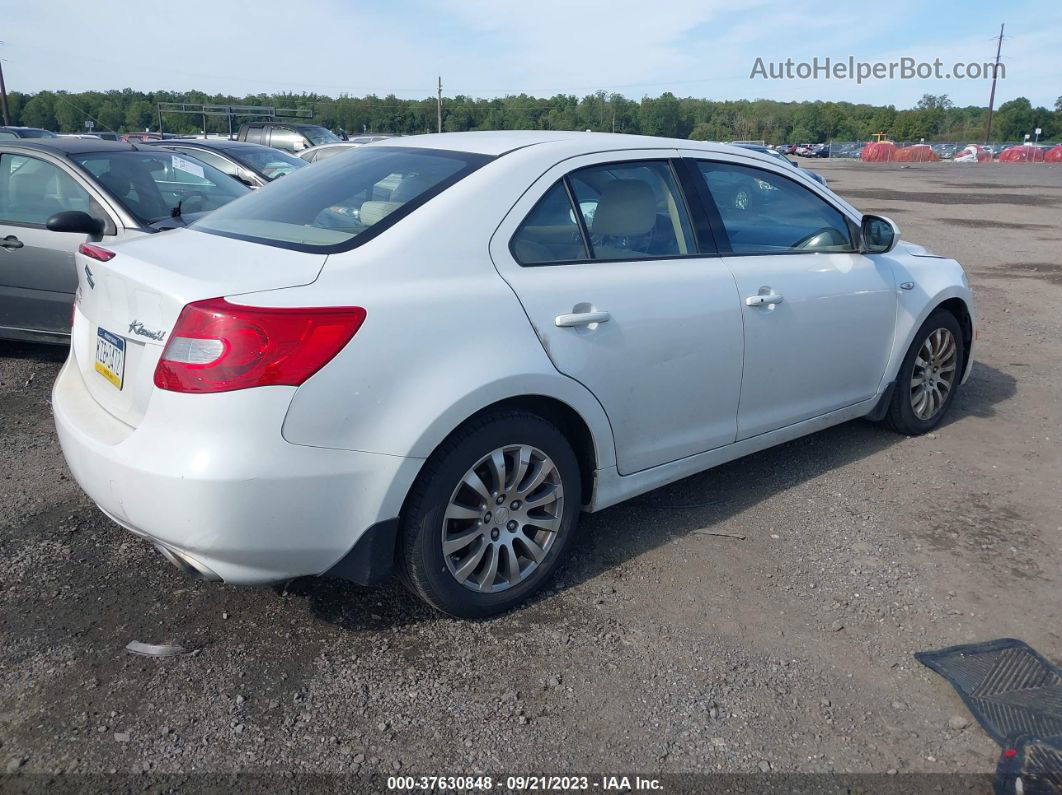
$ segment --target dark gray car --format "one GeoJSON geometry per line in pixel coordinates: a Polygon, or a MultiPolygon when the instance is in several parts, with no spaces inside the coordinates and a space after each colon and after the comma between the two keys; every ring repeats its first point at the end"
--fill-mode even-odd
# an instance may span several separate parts
{"type": "Polygon", "coordinates": [[[163,141],[142,142],[144,146],[157,147],[183,153],[209,164],[252,188],[257,188],[306,165],[305,161],[273,147],[224,139],[172,139],[163,141]]]}
{"type": "Polygon", "coordinates": [[[69,341],[71,306],[78,283],[73,256],[82,243],[95,242],[104,246],[122,239],[178,227],[249,192],[248,188],[208,165],[171,151],[140,151],[130,144],[90,139],[58,138],[0,142],[0,338],[61,343],[69,341]]]}

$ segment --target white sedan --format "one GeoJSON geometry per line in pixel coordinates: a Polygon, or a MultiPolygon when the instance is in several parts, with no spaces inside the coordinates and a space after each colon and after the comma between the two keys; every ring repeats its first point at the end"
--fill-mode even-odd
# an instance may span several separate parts
{"type": "Polygon", "coordinates": [[[940,423],[970,369],[975,328],[971,290],[960,264],[899,240],[895,223],[860,211],[771,156],[725,145],[595,133],[486,132],[414,136],[352,150],[219,209],[190,227],[114,246],[82,246],[71,353],[54,386],[53,407],[63,452],[78,483],[106,514],[192,575],[234,583],[265,583],[305,575],[330,575],[371,585],[396,571],[410,589],[436,608],[458,616],[484,616],[513,607],[545,583],[571,543],[580,510],[592,512],[733,459],[857,417],[882,420],[903,434],[925,433],[940,423]]]}

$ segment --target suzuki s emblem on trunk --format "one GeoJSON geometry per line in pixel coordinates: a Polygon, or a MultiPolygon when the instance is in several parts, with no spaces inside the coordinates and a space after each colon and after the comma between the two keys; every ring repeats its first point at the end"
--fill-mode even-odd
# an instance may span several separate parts
{"type": "Polygon", "coordinates": [[[157,331],[152,331],[144,327],[143,324],[134,319],[129,325],[128,329],[131,333],[161,342],[165,336],[166,332],[161,330],[157,331]]]}
{"type": "Polygon", "coordinates": [[[94,289],[94,281],[93,276],[91,271],[87,265],[84,265],[84,271],[86,280],[90,288],[94,289]]]}

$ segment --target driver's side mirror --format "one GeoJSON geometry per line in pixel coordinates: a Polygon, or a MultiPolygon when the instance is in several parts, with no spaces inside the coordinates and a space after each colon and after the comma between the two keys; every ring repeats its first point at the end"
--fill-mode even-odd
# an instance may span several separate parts
{"type": "Polygon", "coordinates": [[[896,223],[884,216],[864,215],[861,224],[861,234],[865,253],[882,254],[891,252],[900,239],[900,230],[896,223]]]}
{"type": "Polygon", "coordinates": [[[46,228],[51,231],[69,233],[80,233],[88,235],[96,241],[102,237],[105,227],[105,222],[98,218],[94,217],[83,211],[72,210],[55,213],[46,220],[46,228]]]}

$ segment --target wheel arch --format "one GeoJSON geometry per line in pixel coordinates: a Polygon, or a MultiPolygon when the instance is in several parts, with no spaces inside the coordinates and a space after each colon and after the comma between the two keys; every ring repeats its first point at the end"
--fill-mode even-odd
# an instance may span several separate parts
{"type": "Polygon", "coordinates": [[[963,359],[961,365],[961,372],[965,374],[972,355],[974,336],[973,316],[969,305],[961,297],[953,297],[940,302],[929,314],[941,309],[948,311],[955,316],[962,331],[963,343],[963,359]]]}
{"type": "Polygon", "coordinates": [[[900,319],[889,366],[881,387],[881,393],[894,381],[904,358],[919,330],[932,313],[940,309],[948,311],[956,317],[963,332],[964,347],[963,378],[968,375],[975,338],[976,319],[971,295],[968,289],[956,285],[942,290],[926,300],[921,305],[921,310],[916,314],[909,309],[901,306],[899,312],[900,319]]]}
{"type": "Polygon", "coordinates": [[[469,423],[483,416],[497,411],[518,410],[537,415],[556,425],[572,446],[579,466],[584,505],[591,504],[595,483],[595,471],[602,466],[611,466],[614,462],[614,449],[610,427],[607,440],[600,438],[600,427],[596,436],[589,420],[569,402],[555,396],[533,393],[515,394],[493,400],[472,411],[468,412],[442,435],[435,434],[437,438],[424,463],[449,439],[469,423]]]}

